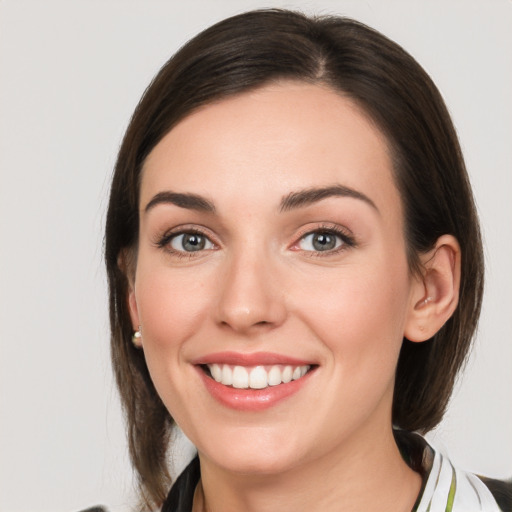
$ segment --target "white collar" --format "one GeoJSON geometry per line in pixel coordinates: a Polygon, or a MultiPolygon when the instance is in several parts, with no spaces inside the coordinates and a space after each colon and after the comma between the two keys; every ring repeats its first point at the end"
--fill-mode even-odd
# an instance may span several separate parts
{"type": "Polygon", "coordinates": [[[414,512],[501,512],[495,499],[487,487],[477,476],[460,470],[454,467],[447,457],[428,445],[425,452],[430,448],[431,453],[425,455],[424,460],[429,465],[425,469],[428,475],[420,501],[414,512]]]}

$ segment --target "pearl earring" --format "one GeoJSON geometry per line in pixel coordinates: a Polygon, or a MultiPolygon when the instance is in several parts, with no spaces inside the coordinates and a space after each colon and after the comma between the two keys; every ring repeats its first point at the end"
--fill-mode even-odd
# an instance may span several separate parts
{"type": "Polygon", "coordinates": [[[136,331],[134,333],[132,336],[132,341],[133,345],[137,348],[141,348],[142,346],[142,341],[141,326],[138,327],[140,328],[136,331]]]}

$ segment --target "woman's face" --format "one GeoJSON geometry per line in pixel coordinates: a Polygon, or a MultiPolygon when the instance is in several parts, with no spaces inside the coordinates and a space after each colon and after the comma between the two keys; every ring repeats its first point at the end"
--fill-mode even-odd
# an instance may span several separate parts
{"type": "Polygon", "coordinates": [[[408,273],[400,196],[393,181],[390,157],[384,136],[351,101],[325,87],[285,81],[206,106],[181,121],[152,151],[144,165],[140,198],[140,237],[136,270],[129,297],[133,325],[142,325],[143,349],[155,387],[172,416],[197,447],[202,457],[227,469],[245,472],[278,472],[325,457],[346,455],[357,443],[369,449],[391,430],[391,410],[395,369],[406,325],[420,284],[408,273]]]}

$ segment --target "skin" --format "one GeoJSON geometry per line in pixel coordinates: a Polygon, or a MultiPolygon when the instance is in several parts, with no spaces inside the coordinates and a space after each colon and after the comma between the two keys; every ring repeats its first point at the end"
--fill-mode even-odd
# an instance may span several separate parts
{"type": "Polygon", "coordinates": [[[393,179],[387,140],[352,101],[320,85],[283,82],[211,104],[188,116],[165,136],[145,161],[141,185],[140,235],[136,268],[130,278],[129,304],[134,328],[141,326],[143,350],[156,389],[174,419],[199,449],[202,479],[195,496],[195,510],[227,511],[373,510],[410,511],[420,490],[420,477],[403,462],[392,435],[391,410],[396,364],[404,335],[415,342],[430,338],[447,319],[457,304],[459,252],[455,239],[442,237],[431,254],[424,255],[425,271],[421,276],[411,275],[407,263],[401,200],[393,179]],[[303,359],[317,366],[297,393],[262,411],[238,411],[218,403],[206,389],[193,360],[221,350],[249,354],[263,351],[303,359]],[[335,195],[282,211],[282,201],[292,193],[337,185],[345,186],[367,198],[335,195]],[[215,212],[163,202],[147,206],[161,192],[199,195],[214,204],[215,212]],[[338,248],[317,252],[306,234],[336,228],[353,241],[349,244],[336,237],[338,248]],[[178,233],[198,230],[207,238],[204,251],[185,252],[178,233]]]}

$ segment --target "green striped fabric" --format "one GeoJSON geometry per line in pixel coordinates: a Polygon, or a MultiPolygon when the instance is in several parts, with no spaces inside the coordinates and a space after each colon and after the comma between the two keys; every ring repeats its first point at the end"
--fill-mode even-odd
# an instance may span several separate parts
{"type": "Polygon", "coordinates": [[[416,470],[423,474],[423,487],[417,502],[411,512],[512,512],[500,509],[493,495],[481,479],[470,473],[456,469],[447,457],[434,449],[420,435],[401,432],[397,432],[395,436],[406,461],[416,470]]]}

